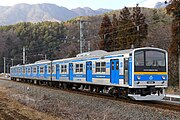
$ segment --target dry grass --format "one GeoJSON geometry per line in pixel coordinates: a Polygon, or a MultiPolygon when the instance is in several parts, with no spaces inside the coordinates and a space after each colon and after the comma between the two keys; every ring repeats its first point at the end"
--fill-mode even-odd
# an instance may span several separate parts
{"type": "MultiPolygon", "coordinates": [[[[180,114],[176,112],[154,108],[150,108],[145,106],[138,105],[134,105],[127,103],[105,99],[88,96],[86,96],[78,94],[74,94],[72,93],[59,90],[55,90],[46,88],[45,87],[33,86],[26,84],[18,83],[7,81],[0,81],[0,86],[6,87],[8,90],[7,92],[9,97],[20,103],[21,103],[23,107],[24,105],[28,106],[27,109],[27,111],[25,106],[25,108],[20,110],[22,115],[31,116],[38,116],[38,118],[45,119],[53,120],[54,119],[77,120],[116,120],[120,119],[125,120],[134,119],[132,120],[148,119],[155,120],[160,118],[163,119],[174,119],[180,118],[180,114]],[[48,115],[40,117],[40,116],[42,112],[48,115]],[[50,118],[51,114],[53,116],[59,117],[57,118],[53,118],[55,117],[50,118]],[[33,108],[30,111],[28,107],[29,107],[33,108]],[[36,111],[40,111],[39,113],[36,111]]],[[[36,118],[32,118],[30,119],[34,119],[36,118]]]]}
{"type": "Polygon", "coordinates": [[[180,89],[179,89],[176,87],[168,87],[166,90],[166,94],[176,94],[180,95],[180,89]]]}
{"type": "Polygon", "coordinates": [[[0,103],[3,104],[4,107],[2,108],[1,106],[1,113],[3,113],[3,117],[0,113],[0,118],[3,119],[13,118],[16,119],[24,119],[41,120],[60,120],[60,118],[56,118],[50,115],[48,115],[44,113],[38,112],[38,111],[28,107],[21,104],[15,100],[12,99],[7,96],[7,93],[9,93],[9,90],[3,87],[0,87],[0,103]],[[8,115],[5,115],[6,114],[8,115]]]}

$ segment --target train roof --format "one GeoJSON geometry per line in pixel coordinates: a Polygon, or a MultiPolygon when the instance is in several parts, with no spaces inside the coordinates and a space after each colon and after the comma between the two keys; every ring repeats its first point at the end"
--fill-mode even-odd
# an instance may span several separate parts
{"type": "Polygon", "coordinates": [[[40,60],[38,61],[37,61],[33,64],[37,64],[48,63],[52,61],[48,60],[40,60]]]}
{"type": "Polygon", "coordinates": [[[123,50],[119,51],[109,52],[102,50],[97,50],[89,52],[81,53],[82,54],[77,54],[76,57],[64,59],[55,60],[52,62],[64,62],[72,60],[83,60],[88,59],[86,60],[93,58],[98,58],[110,56],[118,55],[122,55],[129,54],[131,52],[132,52],[133,49],[129,49],[127,50],[123,50]]]}
{"type": "Polygon", "coordinates": [[[114,55],[121,54],[122,55],[131,53],[134,49],[129,49],[125,50],[121,50],[119,51],[108,52],[107,55],[114,55]]]}
{"type": "Polygon", "coordinates": [[[32,66],[38,64],[42,64],[52,62],[49,60],[38,60],[40,61],[35,61],[37,62],[33,63],[22,65],[18,65],[10,67],[12,68],[19,67],[23,67],[23,66],[27,67],[28,66],[32,66]]]}
{"type": "Polygon", "coordinates": [[[101,56],[107,54],[109,52],[102,50],[94,50],[96,51],[92,51],[78,54],[75,56],[78,57],[91,56],[101,56]]]}
{"type": "MultiPolygon", "coordinates": [[[[73,62],[77,60],[79,61],[80,59],[80,61],[83,60],[81,61],[86,60],[92,60],[98,58],[104,58],[102,57],[106,58],[107,56],[107,58],[111,56],[121,55],[124,56],[129,55],[130,52],[131,54],[134,50],[147,49],[155,49],[165,51],[165,50],[158,48],[148,47],[145,47],[141,48],[136,48],[132,49],[122,50],[117,51],[109,52],[102,50],[97,50],[83,53],[75,55],[77,56],[72,58],[67,58],[63,59],[53,60],[53,62],[64,62],[71,61],[73,62]]],[[[26,64],[25,67],[26,66],[34,64],[43,64],[51,62],[50,60],[39,60],[41,61],[37,61],[34,63],[30,64],[26,64]]],[[[20,67],[24,65],[19,65],[20,66],[16,66],[16,67],[20,67]]],[[[14,65],[13,67],[15,67],[14,65]]]]}
{"type": "Polygon", "coordinates": [[[117,56],[121,55],[125,57],[125,56],[129,56],[129,54],[136,50],[145,49],[155,49],[165,51],[165,50],[159,48],[149,47],[145,47],[141,48],[137,48],[122,50],[117,51],[109,52],[102,50],[97,50],[89,52],[81,53],[82,54],[77,54],[76,57],[63,59],[55,60],[52,62],[64,62],[71,61],[73,62],[77,60],[92,60],[98,58],[107,58],[111,56],[115,56],[119,55],[117,56]]]}

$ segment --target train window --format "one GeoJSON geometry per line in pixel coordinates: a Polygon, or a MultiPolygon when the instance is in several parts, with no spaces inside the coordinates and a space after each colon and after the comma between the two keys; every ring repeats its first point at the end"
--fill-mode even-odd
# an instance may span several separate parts
{"type": "Polygon", "coordinates": [[[100,62],[96,62],[96,67],[100,67],[100,62]]]}
{"type": "Polygon", "coordinates": [[[40,74],[43,74],[44,72],[44,67],[42,66],[40,66],[40,74]]]}
{"type": "Polygon", "coordinates": [[[136,52],[135,53],[135,66],[144,66],[144,51],[138,51],[136,52]]]}
{"type": "Polygon", "coordinates": [[[90,70],[92,70],[92,64],[90,64],[90,70]]]}
{"type": "Polygon", "coordinates": [[[23,72],[24,75],[26,73],[26,69],[24,67],[22,72],[23,72]]]}
{"type": "Polygon", "coordinates": [[[119,68],[119,62],[117,62],[116,65],[116,70],[120,69],[119,68]]]}
{"type": "Polygon", "coordinates": [[[64,72],[67,72],[67,65],[65,65],[64,68],[64,72]]]}
{"type": "Polygon", "coordinates": [[[67,71],[67,65],[61,65],[61,73],[66,73],[67,71]]]}
{"type": "Polygon", "coordinates": [[[75,72],[83,72],[83,64],[76,64],[76,67],[75,72]]]}
{"type": "Polygon", "coordinates": [[[106,72],[106,62],[101,62],[101,72],[106,72]]]}
{"type": "Polygon", "coordinates": [[[80,72],[83,72],[83,64],[80,64],[80,72]]]}
{"type": "Polygon", "coordinates": [[[31,68],[29,66],[28,68],[28,74],[32,73],[31,72],[31,68]]]}
{"type": "Polygon", "coordinates": [[[144,71],[166,71],[166,56],[165,52],[161,51],[162,50],[149,49],[147,50],[141,50],[135,51],[134,61],[135,67],[135,69],[133,69],[137,72],[144,71]]]}
{"type": "Polygon", "coordinates": [[[55,65],[52,65],[52,73],[55,74],[56,73],[56,69],[55,71],[56,67],[55,65]]]}
{"type": "Polygon", "coordinates": [[[48,74],[52,73],[51,72],[51,65],[48,65],[48,74]]]}
{"type": "Polygon", "coordinates": [[[127,57],[125,60],[124,66],[125,70],[128,70],[128,65],[129,59],[127,57]]]}
{"type": "Polygon", "coordinates": [[[54,68],[55,70],[55,66],[53,65],[52,65],[52,73],[56,72],[55,71],[54,68]]]}
{"type": "Polygon", "coordinates": [[[36,74],[37,72],[37,67],[33,67],[33,73],[36,74]]]}
{"type": "Polygon", "coordinates": [[[112,62],[112,68],[110,69],[114,70],[114,62],[112,62]]]}
{"type": "Polygon", "coordinates": [[[96,62],[96,72],[100,72],[100,62],[96,62]]]}
{"type": "Polygon", "coordinates": [[[106,72],[106,62],[96,62],[96,72],[106,72]]]}
{"type": "Polygon", "coordinates": [[[146,66],[165,66],[165,53],[162,52],[149,50],[150,51],[146,51],[146,66]]]}
{"type": "Polygon", "coordinates": [[[61,73],[63,73],[63,67],[65,66],[61,65],[61,73]]]}
{"type": "Polygon", "coordinates": [[[18,74],[20,74],[20,68],[18,68],[18,74]]]}
{"type": "Polygon", "coordinates": [[[79,64],[76,64],[76,72],[79,72],[79,64]]]}

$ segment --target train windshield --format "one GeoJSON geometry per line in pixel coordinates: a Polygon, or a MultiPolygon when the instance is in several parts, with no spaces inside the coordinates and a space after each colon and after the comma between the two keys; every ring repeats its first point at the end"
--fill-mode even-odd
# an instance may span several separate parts
{"type": "Polygon", "coordinates": [[[134,65],[135,63],[135,71],[166,71],[166,63],[165,65],[166,60],[166,56],[165,52],[157,50],[139,50],[135,52],[134,65]]]}

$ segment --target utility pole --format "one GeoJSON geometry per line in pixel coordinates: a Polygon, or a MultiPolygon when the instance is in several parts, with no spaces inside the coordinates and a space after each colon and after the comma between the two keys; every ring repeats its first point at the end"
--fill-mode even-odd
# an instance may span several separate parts
{"type": "Polygon", "coordinates": [[[4,58],[4,75],[5,77],[6,69],[6,57],[2,57],[4,58]]]}
{"type": "Polygon", "coordinates": [[[83,25],[83,21],[80,20],[80,53],[83,53],[83,43],[84,39],[83,30],[84,26],[83,25]]]}
{"type": "Polygon", "coordinates": [[[88,21],[83,21],[81,19],[79,25],[80,23],[80,53],[83,53],[84,51],[85,44],[84,31],[84,23],[88,23],[88,21]]]}
{"type": "Polygon", "coordinates": [[[47,55],[45,53],[45,61],[47,59],[47,55]]]}
{"type": "Polygon", "coordinates": [[[90,52],[90,49],[91,43],[92,42],[88,41],[88,52],[90,52]]]}
{"type": "Polygon", "coordinates": [[[25,64],[26,59],[25,52],[26,48],[24,46],[23,49],[23,64],[25,64]]]}
{"type": "Polygon", "coordinates": [[[140,39],[140,29],[139,25],[137,26],[136,26],[138,33],[137,46],[134,47],[140,47],[139,44],[140,46],[140,41],[139,43],[140,39]]]}
{"type": "Polygon", "coordinates": [[[7,65],[7,73],[9,73],[9,62],[7,65]]]}
{"type": "MultiPolygon", "coordinates": [[[[179,37],[178,44],[178,56],[179,68],[179,90],[180,88],[180,39],[179,37]]],[[[180,34],[180,22],[178,22],[178,34],[180,34]]]]}
{"type": "Polygon", "coordinates": [[[11,59],[12,63],[11,65],[13,66],[13,60],[15,59],[11,59]]]}

